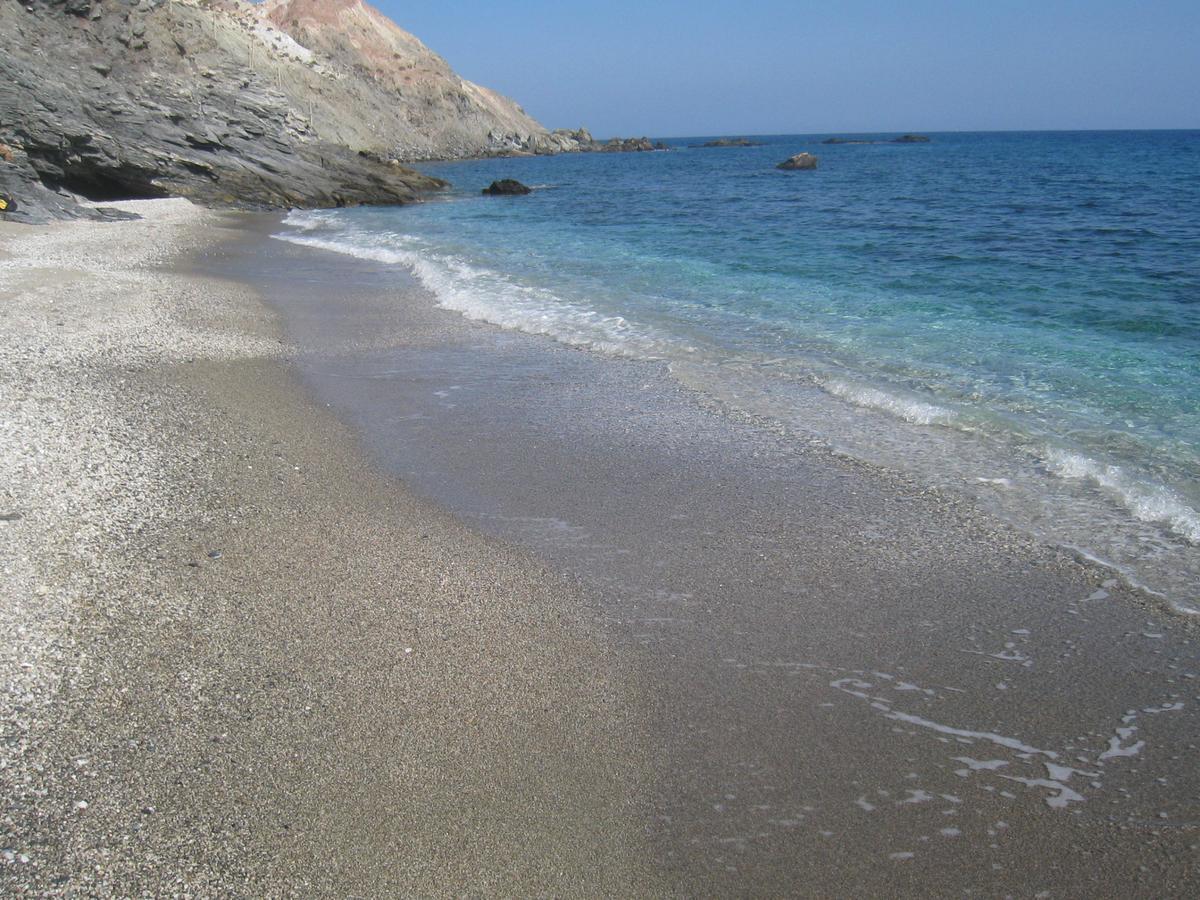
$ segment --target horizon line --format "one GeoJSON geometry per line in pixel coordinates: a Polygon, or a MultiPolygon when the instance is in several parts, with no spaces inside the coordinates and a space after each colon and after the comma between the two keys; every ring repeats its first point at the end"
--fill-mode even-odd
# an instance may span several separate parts
{"type": "MultiPolygon", "coordinates": [[[[842,135],[871,135],[910,134],[933,135],[978,134],[1069,134],[1104,133],[1200,132],[1200,125],[1188,127],[1122,128],[1067,128],[959,129],[925,130],[917,129],[865,131],[840,131],[836,130],[783,132],[748,132],[730,131],[669,135],[646,133],[635,135],[661,140],[673,140],[716,137],[738,138],[769,137],[796,137],[842,135]]],[[[635,136],[634,131],[611,134],[607,139],[618,136],[626,138],[635,136]]],[[[551,131],[577,129],[547,129],[551,131]]]]}

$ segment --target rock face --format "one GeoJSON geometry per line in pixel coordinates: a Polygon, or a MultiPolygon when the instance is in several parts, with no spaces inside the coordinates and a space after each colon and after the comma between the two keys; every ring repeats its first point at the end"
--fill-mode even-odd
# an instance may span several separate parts
{"type": "Polygon", "coordinates": [[[312,117],[313,128],[321,138],[354,146],[380,146],[403,161],[557,152],[574,148],[562,146],[513,100],[458,76],[444,59],[362,0],[268,0],[252,12],[273,47],[299,56],[315,77],[284,79],[280,88],[302,106],[314,96],[329,98],[320,115],[312,117]]]}
{"type": "Polygon", "coordinates": [[[324,108],[320,95],[302,107],[279,87],[293,79],[323,77],[302,49],[263,27],[255,6],[236,0],[173,0],[51,0],[36,4],[0,3],[0,32],[7,36],[0,60],[0,141],[8,150],[0,159],[0,191],[14,198],[21,209],[7,217],[21,222],[106,214],[78,203],[80,196],[94,201],[183,195],[203,204],[267,208],[406,202],[445,184],[400,166],[384,151],[320,136],[313,123],[324,108]]]}
{"type": "Polygon", "coordinates": [[[482,191],[483,194],[493,196],[517,196],[530,194],[533,191],[528,187],[515,179],[503,179],[501,180],[493,181],[491,185],[482,191]]]}
{"type": "Polygon", "coordinates": [[[97,0],[0,0],[0,34],[6,35],[0,65],[0,186],[21,209],[4,216],[27,221],[106,214],[77,201],[180,195],[205,204],[274,208],[404,202],[445,184],[402,167],[405,161],[586,151],[660,150],[646,139],[597,141],[585,130],[548,132],[511,100],[457,76],[441,57],[360,0],[97,0]]]}
{"type": "Polygon", "coordinates": [[[787,160],[778,164],[777,168],[783,170],[815,170],[818,166],[819,158],[809,153],[805,152],[791,157],[787,160]]]}

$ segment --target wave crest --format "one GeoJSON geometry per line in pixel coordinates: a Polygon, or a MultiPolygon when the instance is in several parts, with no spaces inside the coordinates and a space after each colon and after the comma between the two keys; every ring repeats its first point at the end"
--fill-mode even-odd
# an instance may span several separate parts
{"type": "Polygon", "coordinates": [[[1161,485],[1150,484],[1129,476],[1120,466],[1101,463],[1080,454],[1054,448],[1046,454],[1047,469],[1061,478],[1087,481],[1096,485],[1118,500],[1120,504],[1141,521],[1165,523],[1192,544],[1200,543],[1200,513],[1185,502],[1171,489],[1161,485]]]}

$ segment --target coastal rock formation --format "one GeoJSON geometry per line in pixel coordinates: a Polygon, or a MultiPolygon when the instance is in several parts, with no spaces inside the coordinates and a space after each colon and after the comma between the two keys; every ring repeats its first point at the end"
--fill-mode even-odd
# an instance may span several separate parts
{"type": "Polygon", "coordinates": [[[661,142],[653,143],[648,137],[632,138],[613,138],[606,140],[596,140],[585,127],[574,131],[562,129],[551,132],[551,137],[558,145],[562,152],[645,152],[670,149],[667,145],[661,142]]]}
{"type": "MultiPolygon", "coordinates": [[[[0,3],[0,32],[7,36],[0,62],[0,140],[8,149],[0,160],[0,190],[16,199],[20,211],[5,216],[22,222],[106,214],[78,201],[183,196],[204,204],[267,208],[406,202],[445,184],[400,166],[385,152],[317,133],[318,101],[302,106],[281,87],[301,77],[322,78],[300,49],[263,25],[254,6],[241,0],[53,0],[26,6],[13,2],[0,3]]],[[[340,114],[363,115],[362,106],[340,114]]]]}
{"type": "Polygon", "coordinates": [[[807,152],[804,152],[793,156],[777,165],[777,168],[783,170],[814,170],[818,167],[819,158],[807,152]]]}
{"type": "Polygon", "coordinates": [[[483,194],[493,196],[517,196],[530,194],[533,190],[515,179],[500,179],[502,180],[493,181],[491,185],[482,191],[483,194]]]}
{"type": "Polygon", "coordinates": [[[591,151],[661,150],[646,139],[596,141],[587,130],[549,132],[511,100],[459,77],[440,56],[360,0],[95,0],[1,1],[0,30],[6,38],[0,64],[0,187],[21,209],[5,217],[28,221],[106,214],[78,201],[181,196],[206,204],[256,207],[331,206],[408,201],[445,184],[402,167],[402,163],[418,160],[591,151]]]}
{"type": "MultiPolygon", "coordinates": [[[[381,146],[400,161],[550,154],[564,152],[626,152],[658,149],[645,138],[598,141],[585,129],[548,131],[513,100],[458,76],[445,60],[363,0],[267,0],[257,9],[262,22],[279,30],[270,40],[277,47],[293,47],[309,55],[308,66],[336,73],[338,77],[299,83],[292,99],[299,104],[310,102],[313,94],[330,97],[326,115],[315,117],[312,125],[320,137],[354,146],[381,146]]],[[[290,82],[284,80],[281,87],[287,92],[290,82]]]]}
{"type": "Polygon", "coordinates": [[[914,134],[906,134],[892,140],[891,143],[901,143],[905,144],[912,143],[930,143],[930,138],[926,136],[914,134]]]}
{"type": "Polygon", "coordinates": [[[667,148],[662,144],[655,144],[645,137],[639,138],[613,138],[591,149],[601,152],[647,152],[667,148]]]}
{"type": "Polygon", "coordinates": [[[754,147],[763,146],[763,144],[751,141],[746,138],[721,138],[691,146],[695,148],[719,148],[742,147],[754,147]]]}

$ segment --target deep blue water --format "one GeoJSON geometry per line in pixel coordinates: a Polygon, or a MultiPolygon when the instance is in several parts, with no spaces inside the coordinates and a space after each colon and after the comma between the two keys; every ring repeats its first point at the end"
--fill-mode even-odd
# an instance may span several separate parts
{"type": "Polygon", "coordinates": [[[798,435],[973,495],[1037,536],[1098,556],[1185,606],[1200,596],[1200,132],[934,134],[929,144],[822,145],[824,135],[757,138],[763,147],[698,149],[699,139],[671,139],[672,152],[574,155],[423,166],[456,186],[445,199],[410,207],[293,214],[287,225],[290,239],[412,266],[442,304],[467,315],[607,353],[665,359],[678,379],[732,406],[767,417],[798,435]],[[538,189],[524,198],[484,198],[480,189],[500,177],[514,177],[538,189]],[[821,157],[817,171],[779,172],[774,164],[804,149],[821,157]]]}

